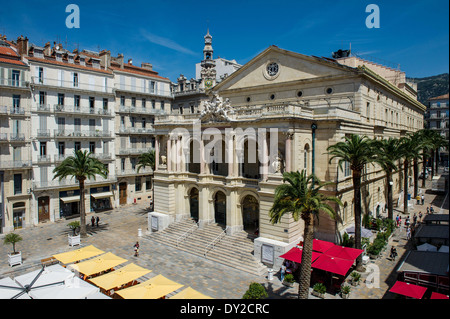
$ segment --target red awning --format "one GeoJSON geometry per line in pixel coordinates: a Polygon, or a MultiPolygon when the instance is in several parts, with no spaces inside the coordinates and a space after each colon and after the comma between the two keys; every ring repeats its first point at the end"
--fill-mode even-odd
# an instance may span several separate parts
{"type": "Polygon", "coordinates": [[[322,254],[313,262],[312,267],[318,269],[326,271],[345,276],[353,264],[353,260],[349,260],[336,257],[332,257],[325,254],[322,254]]]}
{"type": "Polygon", "coordinates": [[[420,286],[412,284],[399,281],[397,281],[394,285],[389,291],[395,293],[409,297],[417,299],[421,299],[426,291],[428,289],[427,288],[420,286]]]}
{"type": "MultiPolygon", "coordinates": [[[[294,262],[301,263],[302,254],[302,250],[296,247],[294,247],[286,253],[278,257],[283,258],[294,262]]],[[[321,254],[313,251],[312,254],[312,262],[314,262],[321,254]]]]}
{"type": "Polygon", "coordinates": [[[449,299],[449,297],[450,296],[446,295],[440,293],[432,292],[430,299],[449,299]]]}
{"type": "Polygon", "coordinates": [[[321,240],[315,239],[313,239],[313,250],[316,251],[323,253],[327,251],[336,245],[333,243],[321,240]]]}
{"type": "Polygon", "coordinates": [[[364,250],[346,247],[335,245],[335,246],[326,251],[326,254],[332,257],[336,257],[340,258],[354,261],[359,255],[363,253],[364,250]]]}

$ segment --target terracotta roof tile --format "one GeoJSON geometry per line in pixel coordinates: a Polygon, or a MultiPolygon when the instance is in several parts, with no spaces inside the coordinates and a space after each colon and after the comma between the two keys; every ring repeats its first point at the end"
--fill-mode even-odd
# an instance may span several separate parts
{"type": "Polygon", "coordinates": [[[428,100],[432,101],[430,100],[436,100],[449,99],[449,93],[439,96],[435,97],[433,97],[428,100]]]}
{"type": "Polygon", "coordinates": [[[16,59],[6,58],[0,56],[0,63],[7,63],[19,65],[24,66],[26,66],[26,64],[22,61],[16,59]]]}
{"type": "Polygon", "coordinates": [[[103,73],[108,74],[112,74],[112,72],[108,70],[101,69],[97,69],[92,67],[79,65],[77,64],[71,64],[63,62],[56,61],[51,59],[41,58],[32,57],[28,57],[28,60],[37,62],[41,62],[46,63],[58,65],[74,68],[86,70],[103,73]]]}
{"type": "Polygon", "coordinates": [[[129,73],[146,76],[165,80],[169,80],[169,79],[158,75],[158,73],[154,71],[149,70],[128,64],[124,64],[124,68],[123,69],[119,67],[111,66],[110,67],[111,70],[129,73]]]}

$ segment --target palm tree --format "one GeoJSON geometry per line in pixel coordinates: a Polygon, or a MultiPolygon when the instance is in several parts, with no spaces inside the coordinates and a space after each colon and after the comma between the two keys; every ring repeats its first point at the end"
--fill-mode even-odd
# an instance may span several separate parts
{"type": "Polygon", "coordinates": [[[439,153],[439,149],[443,147],[448,148],[449,143],[447,139],[439,134],[438,132],[434,131],[433,130],[429,142],[432,148],[432,174],[430,175],[434,176],[434,172],[438,170],[438,164],[439,160],[437,157],[439,153]]]}
{"type": "MultiPolygon", "coordinates": [[[[361,136],[353,134],[344,137],[344,142],[339,142],[327,148],[328,154],[332,155],[329,161],[330,164],[335,157],[339,159],[338,164],[340,169],[342,170],[342,164],[346,162],[349,163],[352,174],[354,197],[354,208],[355,230],[355,248],[361,249],[361,214],[362,210],[361,203],[361,182],[362,172],[366,164],[374,162],[375,158],[373,147],[373,141],[366,136],[361,136]]],[[[356,259],[356,266],[358,270],[362,270],[362,254],[356,259]]]]}
{"type": "Polygon", "coordinates": [[[319,212],[321,211],[326,213],[333,218],[337,218],[334,209],[325,202],[332,201],[342,205],[341,201],[335,197],[328,197],[319,192],[320,188],[331,183],[322,183],[313,175],[307,175],[304,169],[302,172],[287,172],[283,173],[283,183],[276,188],[273,206],[269,212],[270,220],[272,224],[279,223],[284,215],[291,213],[294,220],[298,221],[300,217],[304,222],[304,240],[300,270],[300,282],[298,296],[299,299],[307,299],[310,285],[312,252],[314,223],[314,218],[318,218],[319,212]]]}
{"type": "Polygon", "coordinates": [[[13,254],[16,254],[15,245],[17,243],[21,241],[22,241],[22,237],[19,235],[15,233],[10,233],[5,236],[3,241],[5,245],[8,244],[12,244],[13,246],[13,254]]]}
{"type": "Polygon", "coordinates": [[[419,174],[418,169],[418,162],[423,155],[421,152],[425,149],[423,135],[421,131],[417,131],[408,135],[412,141],[411,145],[413,149],[411,150],[413,154],[412,159],[413,168],[414,194],[413,198],[414,197],[415,199],[418,195],[418,178],[419,174]]]}
{"type": "Polygon", "coordinates": [[[408,135],[400,138],[400,142],[399,149],[402,155],[403,161],[403,168],[404,172],[403,181],[404,185],[403,186],[403,194],[404,196],[403,201],[404,209],[403,213],[408,215],[408,185],[409,169],[409,165],[416,155],[415,142],[410,135],[408,135]]]}
{"type": "Polygon", "coordinates": [[[67,158],[53,170],[54,175],[53,180],[57,178],[61,181],[62,179],[70,176],[72,180],[74,178],[79,182],[80,194],[80,233],[81,237],[87,237],[86,228],[85,203],[85,180],[91,178],[96,179],[96,174],[106,178],[109,172],[107,166],[94,157],[91,157],[91,152],[78,150],[79,151],[74,151],[74,155],[67,158]]]}
{"type": "MultiPolygon", "coordinates": [[[[151,151],[142,154],[138,157],[137,170],[138,174],[141,168],[150,167],[154,172],[155,168],[155,150],[149,150],[151,151]]],[[[153,179],[152,181],[152,202],[154,206],[154,190],[153,179]]]]}
{"type": "Polygon", "coordinates": [[[379,140],[374,140],[375,162],[384,170],[386,174],[387,194],[387,198],[388,218],[393,220],[393,205],[392,176],[393,172],[398,169],[396,163],[401,157],[402,153],[400,151],[400,140],[395,138],[391,138],[387,139],[379,140]]]}
{"type": "Polygon", "coordinates": [[[433,151],[433,145],[432,147],[433,139],[433,135],[437,133],[434,131],[427,129],[422,129],[421,132],[422,139],[424,143],[423,144],[423,151],[422,155],[423,163],[423,170],[422,175],[423,173],[422,183],[421,187],[424,188],[426,187],[425,182],[426,184],[426,180],[425,178],[426,174],[427,162],[431,152],[433,151]]]}

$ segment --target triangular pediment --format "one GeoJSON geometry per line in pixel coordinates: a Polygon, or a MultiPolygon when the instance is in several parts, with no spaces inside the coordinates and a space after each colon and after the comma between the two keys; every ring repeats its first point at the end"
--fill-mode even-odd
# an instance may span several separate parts
{"type": "Polygon", "coordinates": [[[328,59],[304,55],[290,51],[284,50],[272,45],[246,64],[241,68],[223,81],[215,86],[213,90],[219,92],[225,90],[230,90],[256,87],[274,84],[291,83],[296,81],[347,75],[351,72],[356,72],[356,69],[341,65],[328,59]]]}

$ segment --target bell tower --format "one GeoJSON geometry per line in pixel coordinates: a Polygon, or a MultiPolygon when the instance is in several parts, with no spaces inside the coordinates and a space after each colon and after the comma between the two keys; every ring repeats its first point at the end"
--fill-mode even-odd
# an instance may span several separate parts
{"type": "Polygon", "coordinates": [[[212,36],[210,34],[208,28],[207,33],[204,37],[204,41],[205,45],[203,51],[204,58],[201,63],[201,79],[202,81],[200,87],[205,89],[209,89],[213,87],[216,83],[216,77],[215,62],[213,59],[212,36]]]}

